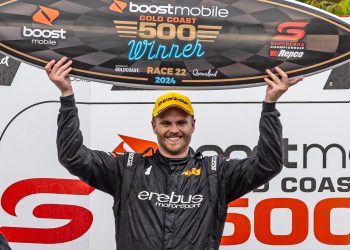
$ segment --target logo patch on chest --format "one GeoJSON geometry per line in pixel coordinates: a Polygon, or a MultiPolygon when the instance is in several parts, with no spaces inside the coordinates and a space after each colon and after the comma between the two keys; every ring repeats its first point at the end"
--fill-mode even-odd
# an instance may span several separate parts
{"type": "Polygon", "coordinates": [[[182,173],[181,175],[189,176],[194,175],[199,176],[201,173],[201,168],[193,168],[188,170],[187,170],[182,173]]]}

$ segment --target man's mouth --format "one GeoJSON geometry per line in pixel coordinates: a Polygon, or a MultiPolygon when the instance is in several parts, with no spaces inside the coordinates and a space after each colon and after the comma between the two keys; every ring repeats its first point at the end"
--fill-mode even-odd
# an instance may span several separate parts
{"type": "Polygon", "coordinates": [[[170,141],[175,142],[179,141],[182,137],[183,136],[167,136],[166,139],[170,141]]]}

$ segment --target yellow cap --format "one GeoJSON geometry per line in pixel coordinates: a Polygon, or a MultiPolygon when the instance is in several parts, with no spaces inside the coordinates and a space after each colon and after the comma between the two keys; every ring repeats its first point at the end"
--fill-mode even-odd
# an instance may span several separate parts
{"type": "Polygon", "coordinates": [[[179,108],[183,110],[187,113],[192,116],[194,116],[194,111],[192,107],[190,99],[186,96],[182,94],[175,92],[170,92],[163,95],[159,96],[155,102],[154,109],[153,107],[152,118],[156,117],[162,113],[162,112],[171,107],[175,107],[179,108]]]}

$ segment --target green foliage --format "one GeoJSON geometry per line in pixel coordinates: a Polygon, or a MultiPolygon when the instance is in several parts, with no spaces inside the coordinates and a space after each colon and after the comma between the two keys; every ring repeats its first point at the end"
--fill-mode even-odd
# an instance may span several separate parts
{"type": "Polygon", "coordinates": [[[350,15],[350,0],[298,0],[305,3],[316,7],[327,11],[332,13],[336,15],[350,15]]]}

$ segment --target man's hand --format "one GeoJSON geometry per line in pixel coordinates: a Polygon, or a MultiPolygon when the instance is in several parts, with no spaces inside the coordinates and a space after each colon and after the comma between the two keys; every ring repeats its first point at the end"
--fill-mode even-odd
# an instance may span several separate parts
{"type": "Polygon", "coordinates": [[[45,67],[46,72],[49,78],[60,90],[62,94],[62,96],[68,96],[73,94],[73,90],[70,79],[68,75],[72,69],[71,65],[73,61],[69,60],[67,63],[67,57],[64,57],[61,59],[56,63],[56,61],[55,60],[51,60],[45,67]]]}
{"type": "Polygon", "coordinates": [[[275,68],[277,72],[280,76],[281,78],[274,74],[268,69],[266,71],[268,75],[269,75],[271,79],[267,78],[263,78],[268,85],[264,101],[265,102],[269,103],[276,102],[280,97],[282,95],[288,90],[288,88],[296,84],[305,78],[302,76],[300,76],[292,80],[289,79],[287,74],[281,69],[279,67],[275,67],[275,68]]]}

